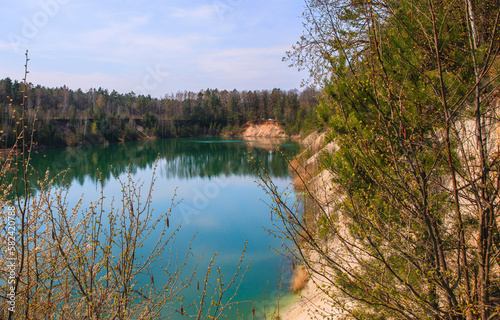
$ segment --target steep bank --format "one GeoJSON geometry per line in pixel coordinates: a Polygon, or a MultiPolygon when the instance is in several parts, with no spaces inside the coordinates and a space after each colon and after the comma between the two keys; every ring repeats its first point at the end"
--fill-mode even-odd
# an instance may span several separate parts
{"type": "MultiPolygon", "coordinates": [[[[295,174],[294,181],[297,189],[307,189],[319,201],[321,206],[325,211],[324,215],[330,217],[334,211],[333,199],[341,199],[336,191],[338,187],[332,183],[333,175],[328,170],[324,170],[321,165],[322,154],[326,153],[333,154],[337,149],[336,143],[329,143],[325,138],[327,134],[316,134],[311,135],[304,140],[305,149],[291,164],[291,169],[295,174]]],[[[281,319],[290,320],[323,319],[322,313],[329,315],[328,319],[344,319],[346,313],[332,307],[334,304],[328,296],[337,298],[342,295],[335,296],[336,289],[330,287],[319,277],[313,274],[306,287],[300,294],[296,302],[292,305],[281,315],[281,319]],[[324,291],[329,291],[328,295],[324,295],[324,291]],[[320,286],[326,285],[326,289],[320,286]]],[[[458,140],[461,144],[462,150],[456,152],[466,159],[478,159],[476,145],[474,138],[476,127],[475,121],[470,119],[464,119],[457,122],[460,129],[458,140]]],[[[498,162],[500,134],[500,125],[497,120],[492,118],[485,121],[484,132],[486,149],[492,151],[489,155],[493,161],[498,162]]],[[[345,305],[349,308],[362,310],[363,306],[354,299],[348,300],[336,301],[335,305],[345,305]]],[[[358,258],[362,261],[369,258],[368,254],[354,249],[345,256],[358,258]]],[[[323,243],[331,252],[342,253],[343,249],[332,240],[323,243]]],[[[475,239],[480,238],[471,227],[469,234],[474,234],[468,241],[469,248],[474,248],[477,244],[475,239]]],[[[338,226],[346,226],[345,222],[348,218],[338,211],[333,215],[339,222],[338,226]]],[[[349,238],[350,234],[347,227],[335,229],[343,240],[349,238]]],[[[444,189],[453,190],[450,179],[446,180],[446,175],[442,174],[444,189]]],[[[306,252],[307,259],[315,268],[314,261],[322,261],[315,256],[306,252]]],[[[491,275],[497,281],[498,269],[497,265],[491,275]]],[[[458,179],[458,184],[465,186],[469,183],[464,179],[458,179]]],[[[358,266],[357,259],[350,263],[354,270],[358,266]]],[[[471,205],[466,200],[462,200],[461,205],[466,206],[471,205]]],[[[466,162],[466,168],[479,168],[466,162]]],[[[469,197],[471,193],[465,192],[463,194],[469,197]]],[[[464,209],[466,215],[470,213],[464,209]]],[[[450,230],[454,226],[450,223],[450,230]]],[[[334,272],[328,272],[331,276],[334,272]]],[[[365,279],[372,279],[370,276],[365,279]]]]}
{"type": "MultiPolygon", "coordinates": [[[[328,133],[320,133],[314,132],[301,141],[304,147],[304,151],[295,158],[290,164],[290,169],[294,177],[294,182],[295,188],[299,191],[303,191],[307,190],[319,203],[324,208],[331,213],[333,206],[332,200],[335,187],[332,182],[333,176],[328,170],[321,168],[320,161],[322,155],[326,153],[331,154],[337,150],[337,146],[333,142],[327,143],[327,137],[328,133]]],[[[304,289],[299,293],[296,301],[281,315],[281,319],[286,320],[300,320],[323,319],[322,313],[329,314],[336,314],[341,315],[341,311],[332,308],[333,303],[321,287],[328,284],[316,275],[310,274],[309,279],[304,289]]]]}

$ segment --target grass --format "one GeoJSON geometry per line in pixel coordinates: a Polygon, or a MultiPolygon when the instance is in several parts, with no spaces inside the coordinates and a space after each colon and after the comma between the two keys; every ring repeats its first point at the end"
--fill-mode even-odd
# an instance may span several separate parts
{"type": "Polygon", "coordinates": [[[294,270],[294,273],[292,277],[290,285],[290,290],[291,288],[292,292],[296,293],[300,291],[305,288],[309,279],[309,276],[306,270],[302,267],[299,267],[294,270]]]}

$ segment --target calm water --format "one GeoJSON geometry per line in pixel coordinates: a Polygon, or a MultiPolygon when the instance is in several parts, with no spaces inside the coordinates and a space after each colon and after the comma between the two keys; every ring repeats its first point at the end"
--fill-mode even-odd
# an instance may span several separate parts
{"type": "MultiPolygon", "coordinates": [[[[265,203],[269,198],[256,183],[257,177],[255,169],[248,161],[249,157],[261,162],[267,169],[270,176],[281,189],[290,188],[290,178],[286,162],[276,149],[276,140],[248,141],[217,138],[201,138],[197,139],[171,139],[68,149],[43,151],[34,156],[32,165],[39,172],[45,172],[48,167],[51,172],[59,172],[70,167],[65,176],[65,183],[71,183],[69,202],[74,204],[82,195],[86,203],[99,199],[100,185],[98,181],[100,171],[103,177],[104,193],[107,198],[120,197],[120,186],[114,175],[125,177],[125,170],[130,165],[134,180],[141,179],[147,186],[153,175],[155,161],[158,160],[157,177],[153,193],[153,206],[156,212],[165,212],[170,206],[173,195],[177,193],[176,199],[183,201],[174,209],[169,225],[182,225],[174,250],[182,257],[196,232],[193,244],[193,256],[188,263],[186,270],[192,269],[199,256],[203,255],[198,274],[201,284],[209,259],[217,252],[215,265],[221,269],[227,280],[234,274],[244,245],[248,241],[244,262],[245,267],[251,261],[251,266],[237,295],[239,301],[251,300],[255,302],[258,316],[262,317],[265,303],[267,311],[272,310],[278,297],[280,277],[284,277],[282,293],[286,293],[290,274],[290,262],[275,252],[281,248],[283,240],[269,236],[265,228],[273,228],[268,207],[265,203]]],[[[280,150],[290,155],[298,151],[298,145],[288,141],[280,141],[280,150]]],[[[239,305],[240,318],[249,320],[251,304],[245,303],[239,305]]],[[[194,289],[187,291],[184,304],[197,297],[199,293],[194,289]]],[[[163,274],[159,264],[154,271],[155,282],[161,282],[163,274]]],[[[149,281],[149,276],[141,280],[143,285],[149,281]]],[[[236,318],[233,313],[229,318],[236,318]]]]}

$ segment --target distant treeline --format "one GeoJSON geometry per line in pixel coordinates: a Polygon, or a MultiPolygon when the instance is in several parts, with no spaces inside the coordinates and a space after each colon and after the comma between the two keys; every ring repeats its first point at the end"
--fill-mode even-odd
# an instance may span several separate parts
{"type": "Polygon", "coordinates": [[[19,125],[23,107],[28,129],[35,128],[34,140],[40,145],[51,146],[98,144],[107,142],[130,141],[153,136],[158,138],[209,135],[230,135],[238,132],[244,123],[272,119],[283,125],[288,134],[296,134],[312,130],[315,125],[314,109],[318,102],[319,92],[313,88],[307,88],[301,91],[295,90],[284,91],[279,89],[256,91],[232,91],[213,89],[203,90],[197,93],[184,91],[169,95],[161,99],[132,93],[122,94],[115,91],[110,92],[106,89],[91,89],[85,92],[80,89],[75,91],[66,87],[52,88],[30,85],[27,91],[25,107],[23,105],[22,83],[6,78],[0,81],[0,125],[1,135],[0,148],[11,147],[20,129],[19,125]]]}
{"type": "MultiPolygon", "coordinates": [[[[133,172],[138,169],[153,168],[157,160],[160,160],[157,175],[169,178],[185,179],[190,178],[210,178],[225,176],[248,176],[257,177],[258,171],[254,165],[249,165],[248,157],[242,155],[252,155],[272,178],[285,178],[289,176],[288,168],[284,163],[283,154],[290,157],[296,155],[299,150],[299,145],[286,143],[280,145],[280,151],[266,149],[266,144],[250,143],[230,138],[210,138],[161,139],[124,144],[116,143],[98,146],[84,146],[80,148],[70,148],[47,151],[41,154],[33,153],[32,158],[33,177],[30,181],[30,190],[40,190],[38,182],[43,180],[48,170],[56,185],[61,185],[77,183],[82,185],[87,177],[96,183],[100,181],[105,184],[116,175],[122,175],[129,169],[133,172]]],[[[4,182],[13,181],[10,173],[5,176],[4,182]]],[[[19,190],[24,191],[20,186],[19,190]]]]}

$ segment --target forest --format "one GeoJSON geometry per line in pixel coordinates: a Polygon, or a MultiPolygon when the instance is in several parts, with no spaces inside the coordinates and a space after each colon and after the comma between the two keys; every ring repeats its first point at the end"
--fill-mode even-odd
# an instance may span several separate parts
{"type": "MultiPolygon", "coordinates": [[[[152,137],[158,138],[213,135],[236,135],[244,123],[272,119],[283,125],[289,134],[313,130],[315,118],[313,110],[318,102],[319,91],[311,87],[301,90],[290,90],[232,91],[213,89],[202,90],[197,93],[185,91],[166,95],[162,98],[140,95],[131,92],[124,94],[102,88],[89,90],[85,92],[80,89],[74,91],[65,86],[57,88],[47,88],[43,86],[29,84],[25,109],[29,126],[37,131],[33,138],[40,145],[54,147],[104,143],[109,142],[130,141],[152,137]]],[[[0,81],[0,112],[1,148],[9,148],[15,143],[16,129],[22,105],[22,82],[5,78],[0,81]]]]}

